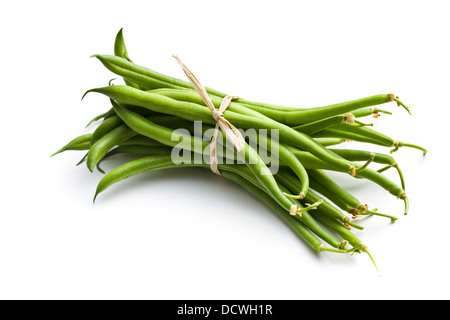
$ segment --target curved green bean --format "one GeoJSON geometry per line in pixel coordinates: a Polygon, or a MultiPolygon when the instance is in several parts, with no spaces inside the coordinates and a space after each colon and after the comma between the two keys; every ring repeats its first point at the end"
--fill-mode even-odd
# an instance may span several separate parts
{"type": "MultiPolygon", "coordinates": [[[[131,104],[159,112],[174,115],[190,121],[200,121],[214,125],[215,121],[212,117],[209,109],[197,104],[179,101],[165,97],[161,95],[145,92],[126,86],[112,86],[100,88],[92,89],[84,93],[95,92],[102,93],[115,100],[127,104],[131,104]]],[[[288,144],[295,145],[307,151],[337,167],[349,173],[352,173],[352,164],[331,152],[307,135],[298,132],[287,126],[270,119],[257,118],[240,114],[227,110],[223,113],[227,119],[237,127],[243,128],[264,129],[278,129],[280,134],[280,140],[288,144]]]]}
{"type": "Polygon", "coordinates": [[[64,146],[50,156],[52,157],[57,154],[70,150],[89,150],[91,137],[92,137],[92,133],[88,133],[80,136],[73,139],[64,146]]]}

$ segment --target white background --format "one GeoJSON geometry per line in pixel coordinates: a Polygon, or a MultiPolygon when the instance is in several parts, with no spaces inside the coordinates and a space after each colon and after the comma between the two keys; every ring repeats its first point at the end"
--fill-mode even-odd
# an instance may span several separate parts
{"type": "MultiPolygon", "coordinates": [[[[0,15],[1,39],[1,120],[0,283],[0,299],[429,299],[449,299],[449,276],[448,137],[450,55],[448,1],[80,1],[72,3],[57,1],[14,1],[3,5],[0,15]],[[409,215],[402,216],[403,203],[372,183],[338,175],[333,176],[362,200],[384,212],[397,215],[400,219],[392,225],[387,219],[372,217],[361,222],[365,230],[356,234],[368,245],[380,270],[379,275],[366,255],[316,254],[291,232],[271,211],[241,188],[205,170],[179,170],[151,173],[131,178],[112,187],[91,204],[95,188],[102,175],[98,172],[90,173],[84,165],[75,167],[83,152],[69,152],[50,158],[50,154],[76,136],[93,130],[83,128],[89,119],[109,109],[107,98],[93,93],[80,102],[81,95],[88,89],[105,85],[115,76],[89,55],[97,53],[112,54],[115,35],[122,26],[130,56],[135,62],[166,74],[185,79],[171,55],[177,53],[205,85],[252,100],[302,107],[320,106],[392,91],[412,108],[413,117],[393,103],[382,105],[394,115],[372,119],[376,129],[396,139],[425,146],[430,150],[424,158],[419,150],[401,149],[394,155],[404,171],[411,207],[409,215]]],[[[390,149],[353,143],[344,146],[386,152],[390,149]]],[[[119,161],[104,163],[104,169],[112,169],[119,161]]],[[[396,172],[386,172],[393,180],[396,172]]]]}

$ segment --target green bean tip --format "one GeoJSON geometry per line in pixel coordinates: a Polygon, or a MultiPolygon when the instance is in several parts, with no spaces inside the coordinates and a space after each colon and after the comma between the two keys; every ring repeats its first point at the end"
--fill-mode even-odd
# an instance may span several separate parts
{"type": "Polygon", "coordinates": [[[95,88],[93,89],[87,90],[83,95],[81,99],[82,102],[83,100],[88,93],[92,92],[96,92],[97,89],[95,88]]]}
{"type": "Polygon", "coordinates": [[[59,150],[56,152],[50,155],[50,158],[64,151],[65,150],[60,149],[62,150],[59,150]]]}

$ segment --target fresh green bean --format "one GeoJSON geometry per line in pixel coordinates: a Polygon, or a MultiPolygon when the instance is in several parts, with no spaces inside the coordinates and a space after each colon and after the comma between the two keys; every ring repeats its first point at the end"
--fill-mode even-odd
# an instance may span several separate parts
{"type": "MultiPolygon", "coordinates": [[[[131,62],[133,61],[129,58],[128,53],[123,36],[123,29],[120,29],[116,36],[114,46],[114,52],[115,56],[118,56],[131,62]]],[[[136,88],[141,89],[139,85],[125,78],[124,77],[124,81],[126,85],[136,88]]]]}
{"type": "MultiPolygon", "coordinates": [[[[114,108],[116,112],[129,127],[135,132],[146,136],[169,146],[177,146],[180,140],[191,142],[185,146],[196,153],[195,146],[202,146],[201,154],[209,146],[209,142],[193,136],[184,134],[156,124],[145,118],[133,112],[132,112],[117,104],[114,108]]],[[[244,153],[246,165],[249,167],[258,179],[258,180],[283,207],[289,212],[291,205],[289,201],[279,189],[277,184],[270,171],[261,159],[256,151],[251,148],[248,144],[245,144],[244,153]]],[[[302,208],[297,211],[301,212],[302,208]]]]}
{"type": "MultiPolygon", "coordinates": [[[[409,202],[405,192],[402,188],[388,178],[376,171],[369,168],[363,170],[356,173],[355,178],[364,178],[369,180],[375,183],[390,193],[398,198],[403,200],[405,204],[405,214],[407,214],[409,209],[409,202]]],[[[322,161],[316,157],[307,152],[297,150],[293,147],[289,147],[292,152],[297,156],[306,169],[322,169],[335,171],[342,172],[347,172],[334,167],[328,163],[322,161]]],[[[353,163],[356,171],[361,165],[353,163]]]]}
{"type": "Polygon", "coordinates": [[[122,124],[111,131],[107,133],[100,138],[92,145],[90,149],[86,160],[88,168],[92,173],[95,168],[97,164],[103,157],[107,152],[121,141],[126,140],[138,134],[132,130],[124,124],[122,124]]]}
{"type": "MultiPolygon", "coordinates": [[[[127,144],[123,145],[119,145],[107,152],[97,164],[97,168],[100,172],[105,173],[103,169],[99,165],[106,159],[112,156],[120,154],[135,155],[143,156],[156,155],[170,155],[172,151],[171,147],[163,146],[156,146],[140,145],[127,144]]],[[[132,140],[133,138],[128,140],[132,140]]]]}
{"type": "Polygon", "coordinates": [[[404,191],[405,189],[405,184],[404,177],[402,171],[396,161],[392,156],[380,153],[375,153],[364,150],[342,149],[330,149],[335,153],[341,156],[350,161],[365,161],[374,153],[374,157],[373,161],[377,163],[384,164],[389,165],[383,168],[385,169],[381,171],[380,170],[376,170],[380,173],[390,168],[396,168],[401,182],[401,186],[404,191]]]}
{"type": "Polygon", "coordinates": [[[51,155],[51,157],[62,152],[70,150],[89,150],[91,137],[92,137],[92,133],[88,133],[75,138],[71,140],[71,141],[61,148],[56,152],[51,155]]]}
{"type": "Polygon", "coordinates": [[[392,221],[396,221],[397,217],[390,215],[380,213],[375,209],[370,211],[366,203],[363,205],[357,198],[340,186],[321,170],[307,170],[311,180],[311,187],[329,199],[342,209],[356,216],[359,215],[376,215],[390,218],[392,221]]]}
{"type": "MultiPolygon", "coordinates": [[[[249,108],[259,112],[277,121],[290,125],[298,125],[311,121],[318,120],[323,117],[327,117],[351,111],[392,101],[395,99],[392,93],[387,95],[379,95],[351,101],[326,107],[302,109],[299,111],[294,111],[278,106],[252,102],[242,99],[239,102],[249,108]]],[[[94,55],[91,57],[96,57],[108,69],[112,72],[141,85],[141,87],[147,90],[163,88],[168,88],[179,89],[186,88],[193,89],[192,85],[186,81],[164,75],[155,71],[135,64],[125,59],[119,57],[106,55],[94,55]]],[[[224,98],[225,94],[211,88],[205,87],[206,90],[209,94],[224,98]]]]}
{"type": "Polygon", "coordinates": [[[90,144],[93,145],[102,137],[106,134],[124,123],[123,122],[117,115],[114,115],[103,121],[95,130],[92,135],[91,139],[90,144]]]}
{"type": "Polygon", "coordinates": [[[285,112],[276,110],[272,110],[254,105],[245,104],[245,106],[266,116],[274,120],[290,126],[297,126],[305,124],[334,116],[339,115],[356,110],[385,103],[392,101],[392,94],[382,94],[337,104],[322,107],[305,109],[300,111],[295,111],[285,112]]]}
{"type": "Polygon", "coordinates": [[[350,121],[353,122],[355,121],[352,114],[346,114],[342,115],[338,115],[305,124],[293,127],[293,129],[306,134],[311,135],[315,133],[330,127],[334,127],[336,125],[344,122],[345,123],[350,121]]]}
{"type": "Polygon", "coordinates": [[[131,138],[120,142],[118,146],[137,145],[152,147],[155,147],[166,146],[155,140],[141,135],[137,135],[137,136],[131,138]]]}
{"type": "MultiPolygon", "coordinates": [[[[175,115],[184,119],[192,121],[200,121],[211,124],[215,124],[215,120],[212,118],[211,113],[208,109],[197,104],[187,102],[183,102],[168,98],[161,95],[144,92],[125,86],[111,86],[100,88],[92,89],[86,92],[96,92],[104,94],[115,100],[126,104],[130,104],[153,110],[159,112],[175,115]]],[[[285,125],[269,119],[257,118],[235,113],[227,110],[224,113],[227,119],[236,126],[241,128],[266,129],[278,129],[280,134],[280,140],[288,144],[295,145],[309,152],[341,169],[351,173],[352,165],[344,159],[332,153],[307,135],[300,133],[285,125]]]]}
{"type": "Polygon", "coordinates": [[[311,135],[312,138],[317,139],[321,138],[322,139],[342,139],[348,141],[354,141],[372,144],[386,147],[386,145],[376,140],[367,137],[343,130],[338,130],[333,127],[330,127],[317,132],[311,135]]]}
{"type": "MultiPolygon", "coordinates": [[[[331,217],[337,219],[346,225],[354,227],[361,230],[364,228],[350,221],[350,219],[346,216],[339,210],[324,199],[320,197],[312,191],[310,189],[308,193],[302,202],[306,202],[313,203],[319,201],[320,199],[323,201],[320,206],[320,212],[331,217]]],[[[289,191],[293,193],[297,193],[301,186],[298,183],[286,169],[280,169],[275,176],[278,183],[286,187],[289,191]]]]}
{"type": "Polygon", "coordinates": [[[370,115],[374,115],[379,116],[378,112],[387,113],[391,114],[390,112],[375,108],[371,107],[369,108],[365,108],[353,111],[352,113],[341,114],[322,119],[297,126],[294,126],[293,129],[302,132],[306,134],[311,135],[327,128],[333,127],[338,124],[343,123],[355,123],[361,126],[373,126],[373,124],[365,124],[355,119],[359,117],[364,117],[370,115]]]}
{"type": "MultiPolygon", "coordinates": [[[[408,143],[396,141],[390,137],[386,135],[367,127],[355,125],[353,124],[343,123],[334,126],[327,131],[334,131],[339,133],[343,133],[343,135],[350,133],[363,138],[353,138],[353,140],[363,142],[368,142],[376,144],[387,147],[395,147],[390,153],[397,151],[399,147],[404,146],[418,149],[422,151],[425,156],[427,150],[420,146],[408,143]]],[[[340,137],[347,138],[341,135],[340,137]]]]}

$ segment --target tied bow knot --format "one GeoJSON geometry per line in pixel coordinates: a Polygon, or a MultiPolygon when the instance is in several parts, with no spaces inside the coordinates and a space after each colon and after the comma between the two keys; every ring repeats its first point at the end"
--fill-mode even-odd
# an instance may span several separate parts
{"type": "Polygon", "coordinates": [[[218,159],[216,151],[216,144],[219,127],[225,135],[232,143],[236,150],[239,152],[243,150],[245,146],[245,141],[240,131],[231,124],[224,116],[224,112],[228,107],[233,99],[239,99],[239,96],[228,95],[224,97],[218,110],[215,107],[205,89],[198,80],[177,55],[172,55],[178,62],[191,83],[206,105],[209,108],[216,123],[214,134],[211,140],[210,147],[210,166],[212,171],[218,175],[220,175],[218,168],[218,159]]]}

